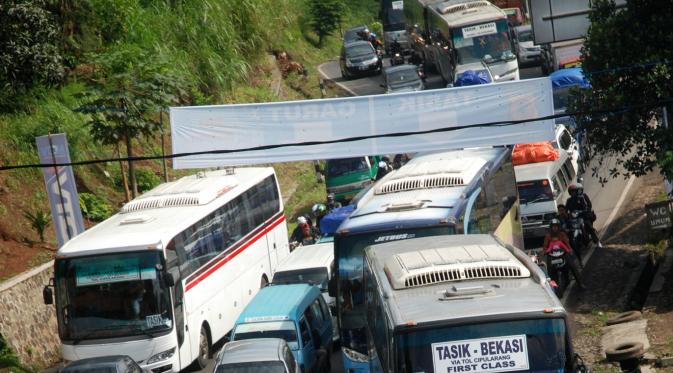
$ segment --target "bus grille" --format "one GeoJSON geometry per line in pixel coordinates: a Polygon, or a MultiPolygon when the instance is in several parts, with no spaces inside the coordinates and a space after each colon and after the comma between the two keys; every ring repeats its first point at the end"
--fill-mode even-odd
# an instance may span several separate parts
{"type": "Polygon", "coordinates": [[[485,266],[467,267],[462,270],[457,268],[439,269],[432,270],[418,274],[411,275],[405,279],[404,286],[406,288],[429,285],[445,282],[466,280],[470,280],[494,278],[519,278],[523,275],[520,269],[514,266],[486,265],[485,266]]]}

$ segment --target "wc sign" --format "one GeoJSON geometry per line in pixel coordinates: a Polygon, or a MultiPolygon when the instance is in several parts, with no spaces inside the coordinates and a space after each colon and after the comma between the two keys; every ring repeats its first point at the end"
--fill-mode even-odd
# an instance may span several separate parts
{"type": "Polygon", "coordinates": [[[649,228],[653,230],[666,229],[672,227],[673,225],[671,221],[671,201],[664,201],[646,205],[645,207],[648,219],[649,228]]]}

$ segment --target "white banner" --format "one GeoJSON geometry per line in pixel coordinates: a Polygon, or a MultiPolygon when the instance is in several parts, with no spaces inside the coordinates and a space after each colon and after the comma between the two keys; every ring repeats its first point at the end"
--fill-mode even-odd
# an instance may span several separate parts
{"type": "Polygon", "coordinates": [[[525,120],[554,115],[551,81],[547,78],[541,78],[503,83],[383,95],[271,103],[170,108],[173,154],[225,150],[238,150],[247,148],[297,143],[335,141],[343,139],[398,133],[406,133],[451,128],[456,130],[434,133],[362,139],[354,141],[250,151],[241,151],[225,154],[205,154],[173,159],[175,169],[244,165],[318,159],[328,159],[422,151],[435,151],[462,148],[546,141],[554,138],[554,119],[503,126],[498,125],[470,128],[463,127],[477,124],[525,120]]]}
{"type": "Polygon", "coordinates": [[[486,372],[501,372],[506,371],[529,370],[529,365],[526,335],[509,336],[477,339],[438,343],[431,344],[433,356],[434,372],[444,372],[448,373],[469,372],[475,373],[486,372]]]}

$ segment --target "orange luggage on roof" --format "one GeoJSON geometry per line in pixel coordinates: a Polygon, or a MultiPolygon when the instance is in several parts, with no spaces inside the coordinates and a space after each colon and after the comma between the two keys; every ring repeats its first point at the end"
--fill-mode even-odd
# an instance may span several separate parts
{"type": "Polygon", "coordinates": [[[551,142],[534,142],[536,143],[519,144],[515,145],[512,155],[512,161],[514,165],[519,165],[550,161],[555,161],[559,155],[558,150],[554,149],[551,142]]]}

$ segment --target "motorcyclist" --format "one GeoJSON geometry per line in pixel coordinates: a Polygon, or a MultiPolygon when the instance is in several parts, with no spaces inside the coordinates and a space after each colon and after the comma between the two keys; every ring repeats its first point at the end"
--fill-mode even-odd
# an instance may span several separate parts
{"type": "Polygon", "coordinates": [[[389,50],[390,50],[390,54],[391,56],[395,56],[396,53],[402,54],[402,49],[401,44],[396,40],[398,39],[394,39],[391,43],[389,50]]]}
{"type": "Polygon", "coordinates": [[[585,226],[593,241],[599,248],[603,247],[593,226],[593,222],[597,219],[594,210],[593,212],[592,204],[587,194],[583,193],[583,187],[581,183],[569,185],[569,192],[571,196],[567,200],[565,205],[568,212],[571,213],[574,211],[581,211],[583,214],[585,226]]]}
{"type": "Polygon", "coordinates": [[[376,180],[380,180],[382,178],[389,172],[391,167],[389,165],[385,160],[381,160],[378,164],[378,168],[376,178],[376,180]]]}
{"type": "Polygon", "coordinates": [[[318,233],[316,229],[310,225],[308,220],[305,216],[300,216],[297,220],[297,226],[293,231],[289,241],[296,242],[304,244],[309,244],[314,243],[318,236],[318,233]]]}
{"type": "Polygon", "coordinates": [[[371,44],[375,49],[379,49],[382,45],[382,44],[378,39],[375,33],[371,32],[369,29],[365,28],[359,34],[362,39],[362,40],[369,41],[371,44]]]}
{"type": "MultiPolygon", "coordinates": [[[[581,278],[579,262],[571,247],[568,236],[561,228],[561,222],[557,219],[552,219],[550,225],[548,233],[545,236],[543,245],[545,254],[549,254],[554,247],[557,246],[561,247],[566,253],[567,263],[576,281],[579,288],[583,290],[586,289],[581,278]]],[[[548,268],[552,268],[551,267],[548,263],[548,268]]]]}
{"type": "Polygon", "coordinates": [[[327,196],[327,201],[326,205],[327,211],[328,213],[332,211],[334,209],[342,207],[341,203],[335,200],[335,194],[330,192],[327,196]]]}
{"type": "Polygon", "coordinates": [[[312,208],[312,214],[315,221],[315,226],[318,230],[319,232],[320,223],[322,219],[327,213],[327,208],[325,204],[319,203],[318,204],[314,204],[312,208]]]}
{"type": "Polygon", "coordinates": [[[565,205],[560,203],[557,207],[557,212],[558,220],[560,221],[561,227],[562,230],[567,233],[568,232],[570,227],[569,223],[570,215],[569,215],[565,205]]]}

